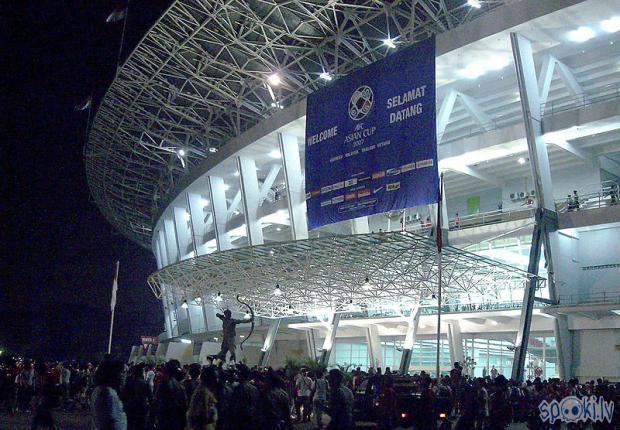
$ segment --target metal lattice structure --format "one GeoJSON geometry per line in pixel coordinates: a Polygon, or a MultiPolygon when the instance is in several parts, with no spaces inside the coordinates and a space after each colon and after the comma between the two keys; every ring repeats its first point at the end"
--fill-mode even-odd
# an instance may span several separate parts
{"type": "MultiPolygon", "coordinates": [[[[253,307],[257,315],[273,318],[315,314],[320,309],[342,312],[363,309],[375,309],[396,304],[406,308],[430,298],[436,293],[438,285],[438,268],[435,241],[406,231],[320,238],[243,248],[205,255],[169,266],[151,275],[148,282],[157,297],[169,294],[180,300],[192,301],[198,297],[207,300],[222,300],[222,305],[241,312],[245,309],[234,299],[238,294],[253,307]]],[[[524,284],[529,274],[507,265],[454,248],[446,247],[442,253],[442,295],[446,301],[461,300],[469,295],[502,301],[513,291],[518,298],[522,297],[524,284]]],[[[539,278],[540,287],[545,279],[539,278]]]]}
{"type": "Polygon", "coordinates": [[[344,1],[278,0],[177,0],[147,34],[126,61],[103,99],[94,120],[85,151],[86,172],[91,193],[108,221],[129,238],[146,247],[150,245],[153,217],[160,200],[182,176],[224,144],[279,109],[300,100],[324,84],[319,75],[325,71],[336,78],[383,57],[391,50],[382,42],[389,37],[397,46],[405,46],[435,34],[453,29],[509,1],[505,0],[485,0],[480,9],[470,7],[465,0],[414,0],[385,2],[373,0],[344,1]],[[267,77],[276,71],[282,78],[282,85],[272,88],[267,85],[267,77]],[[182,162],[176,154],[180,147],[186,154],[182,162]]]}

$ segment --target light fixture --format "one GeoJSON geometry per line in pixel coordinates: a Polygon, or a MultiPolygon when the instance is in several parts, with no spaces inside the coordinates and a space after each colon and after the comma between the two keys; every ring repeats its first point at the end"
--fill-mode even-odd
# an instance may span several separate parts
{"type": "Polygon", "coordinates": [[[473,63],[468,65],[464,68],[458,71],[461,76],[468,79],[475,79],[482,75],[486,72],[484,68],[481,64],[473,63]]]}
{"type": "Polygon", "coordinates": [[[279,149],[275,149],[269,152],[269,156],[276,159],[280,159],[281,158],[281,154],[279,149]]]}
{"type": "Polygon", "coordinates": [[[276,102],[272,102],[271,105],[271,107],[275,108],[276,106],[277,108],[277,103],[276,102]]]}
{"type": "Polygon", "coordinates": [[[494,326],[500,325],[499,324],[498,322],[494,320],[490,320],[490,324],[494,326]]]}
{"type": "Polygon", "coordinates": [[[222,292],[218,292],[216,298],[214,299],[218,302],[221,302],[223,299],[221,293],[222,292]]]}
{"type": "Polygon", "coordinates": [[[230,186],[227,184],[223,184],[223,187],[225,191],[229,190],[230,186]]]}
{"type": "Polygon", "coordinates": [[[188,305],[187,300],[184,300],[181,306],[184,309],[188,309],[189,306],[188,305]]]}
{"type": "Polygon", "coordinates": [[[244,319],[248,320],[251,319],[251,315],[250,313],[246,311],[246,313],[244,315],[244,319]]]}
{"type": "Polygon", "coordinates": [[[280,284],[276,284],[275,290],[274,291],[274,295],[279,296],[283,295],[282,294],[282,291],[279,285],[280,284]]]}
{"type": "Polygon", "coordinates": [[[610,33],[614,33],[620,30],[620,16],[614,16],[610,18],[601,22],[601,27],[605,32],[610,33]]]}
{"type": "Polygon", "coordinates": [[[182,157],[186,155],[186,151],[185,150],[181,148],[181,149],[178,150],[178,155],[182,157]]]}
{"type": "Polygon", "coordinates": [[[180,338],[180,342],[184,344],[190,344],[193,342],[189,339],[182,338],[181,340],[180,338]]]}
{"type": "Polygon", "coordinates": [[[522,165],[526,163],[526,158],[522,157],[519,157],[517,161],[520,165],[522,165]]]}
{"type": "Polygon", "coordinates": [[[595,37],[595,34],[593,30],[586,26],[582,26],[573,31],[568,32],[568,39],[574,42],[581,43],[589,40],[595,37]]]}
{"type": "Polygon", "coordinates": [[[209,152],[214,153],[216,153],[218,150],[218,148],[214,147],[209,147],[209,152]]]}
{"type": "Polygon", "coordinates": [[[200,297],[196,297],[195,300],[196,303],[200,304],[202,302],[202,298],[200,297]]]}
{"type": "Polygon", "coordinates": [[[393,39],[392,38],[388,38],[383,40],[383,44],[389,48],[393,49],[397,47],[396,46],[393,39]]]}
{"type": "Polygon", "coordinates": [[[240,177],[238,176],[240,175],[238,171],[236,171],[232,174],[236,177],[240,177]]]}
{"type": "Polygon", "coordinates": [[[280,232],[282,230],[279,226],[278,228],[277,226],[276,231],[280,232]]]}
{"type": "Polygon", "coordinates": [[[211,202],[207,199],[201,198],[200,200],[200,204],[203,209],[209,205],[210,203],[211,202]]]}
{"type": "Polygon", "coordinates": [[[481,8],[481,4],[479,0],[468,0],[467,3],[467,5],[473,8],[477,9],[481,8]]]}
{"type": "Polygon", "coordinates": [[[325,71],[320,74],[320,78],[326,81],[331,81],[333,79],[331,75],[327,72],[326,73],[325,71]]]}
{"type": "Polygon", "coordinates": [[[281,78],[277,73],[273,73],[268,77],[268,81],[270,85],[274,86],[278,86],[281,82],[281,78]]]}

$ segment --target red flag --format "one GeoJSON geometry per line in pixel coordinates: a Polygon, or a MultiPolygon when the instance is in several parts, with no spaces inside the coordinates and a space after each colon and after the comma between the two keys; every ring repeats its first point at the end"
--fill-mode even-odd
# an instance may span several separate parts
{"type": "Polygon", "coordinates": [[[82,111],[87,109],[91,107],[92,101],[92,95],[89,95],[79,103],[74,106],[74,111],[82,111]]]}
{"type": "Polygon", "coordinates": [[[114,23],[122,20],[125,18],[127,10],[127,6],[119,6],[114,9],[106,19],[106,23],[114,23]]]}
{"type": "Polygon", "coordinates": [[[437,214],[436,233],[437,249],[439,253],[442,251],[442,227],[441,223],[442,217],[442,205],[443,183],[443,172],[440,175],[440,180],[438,197],[437,214]]]}

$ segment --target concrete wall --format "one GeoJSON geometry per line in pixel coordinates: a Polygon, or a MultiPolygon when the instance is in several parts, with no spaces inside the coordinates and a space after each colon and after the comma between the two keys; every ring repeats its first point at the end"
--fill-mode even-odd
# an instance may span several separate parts
{"type": "Polygon", "coordinates": [[[580,278],[580,292],[585,293],[614,292],[620,294],[620,267],[614,267],[610,266],[620,264],[620,227],[603,227],[587,231],[581,231],[579,234],[579,264],[581,268],[580,278]],[[609,267],[600,267],[607,265],[609,267]]]}
{"type": "Polygon", "coordinates": [[[620,329],[601,329],[599,330],[579,330],[573,332],[573,364],[576,376],[581,382],[602,377],[607,378],[612,381],[620,381],[620,348],[620,329]]]}

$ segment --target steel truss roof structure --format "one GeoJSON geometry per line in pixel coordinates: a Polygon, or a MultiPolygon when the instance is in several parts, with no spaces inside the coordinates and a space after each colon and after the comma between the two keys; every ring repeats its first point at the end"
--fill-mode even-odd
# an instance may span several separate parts
{"type": "Polygon", "coordinates": [[[177,0],[146,35],[124,64],[102,101],[94,120],[85,151],[85,160],[88,183],[93,197],[107,219],[124,234],[141,245],[149,247],[152,231],[152,219],[162,195],[168,192],[179,178],[226,142],[272,114],[274,110],[300,100],[321,86],[320,73],[325,72],[336,78],[385,56],[390,49],[382,42],[389,37],[401,47],[426,38],[433,34],[450,30],[510,0],[485,0],[481,9],[471,8],[465,0],[398,0],[387,2],[373,0],[341,1],[287,0],[177,0]],[[266,84],[268,76],[275,72],[282,76],[282,85],[272,88],[266,84]],[[184,148],[185,154],[182,164],[177,155],[178,148],[184,148]]]}
{"type": "MultiPolygon", "coordinates": [[[[312,239],[249,247],[204,255],[169,266],[151,275],[148,282],[156,296],[160,298],[165,294],[172,294],[179,300],[193,301],[198,297],[216,302],[217,297],[223,299],[222,305],[238,311],[244,311],[244,307],[234,299],[238,294],[253,307],[257,315],[272,318],[311,315],[322,309],[343,312],[365,309],[376,309],[400,305],[406,308],[428,299],[438,291],[438,267],[435,240],[404,231],[312,239]]],[[[532,275],[504,264],[451,247],[445,247],[442,253],[442,295],[446,301],[463,299],[469,294],[500,300],[512,291],[521,298],[526,278],[532,275]]],[[[544,278],[539,278],[540,287],[544,284],[544,278]]]]}

